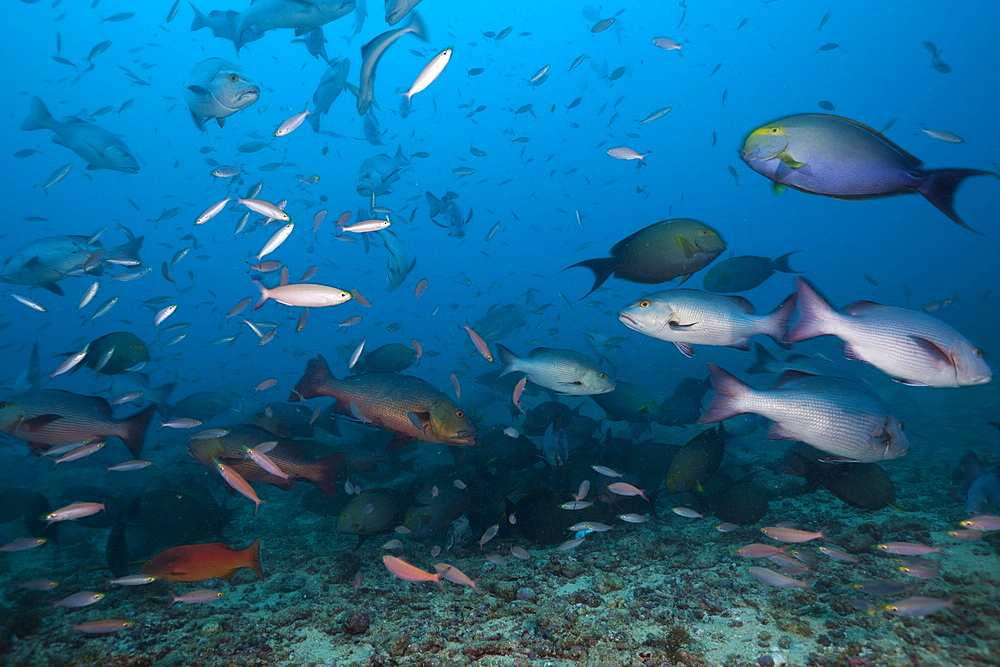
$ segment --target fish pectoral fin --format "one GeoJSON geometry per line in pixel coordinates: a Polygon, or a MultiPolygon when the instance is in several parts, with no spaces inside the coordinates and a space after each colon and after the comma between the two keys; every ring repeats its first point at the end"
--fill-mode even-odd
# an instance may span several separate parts
{"type": "Polygon", "coordinates": [[[693,322],[689,324],[682,324],[678,322],[674,321],[669,321],[668,325],[671,330],[678,331],[686,330],[697,325],[699,322],[693,322]]]}
{"type": "Polygon", "coordinates": [[[225,118],[221,117],[217,117],[216,120],[220,128],[223,128],[225,124],[225,118]]]}
{"type": "Polygon", "coordinates": [[[924,351],[933,357],[948,365],[953,365],[953,361],[951,355],[943,348],[931,340],[918,336],[909,337],[924,351]]]}
{"type": "Polygon", "coordinates": [[[908,386],[924,387],[931,386],[927,383],[899,378],[892,378],[894,382],[908,386]]]}
{"type": "Polygon", "coordinates": [[[45,283],[40,283],[38,286],[43,288],[59,296],[64,296],[64,292],[57,284],[50,282],[45,283]]]}
{"type": "Polygon", "coordinates": [[[187,88],[194,93],[200,95],[211,95],[210,91],[201,86],[195,85],[191,85],[187,88]]]}
{"type": "Polygon", "coordinates": [[[693,347],[690,343],[684,342],[673,341],[674,344],[678,351],[686,357],[690,358],[693,357],[695,351],[693,347]]]}
{"type": "Polygon", "coordinates": [[[692,258],[698,254],[698,248],[685,238],[680,236],[675,235],[675,239],[680,249],[687,258],[692,258]]]}
{"type": "Polygon", "coordinates": [[[777,159],[779,159],[783,165],[789,168],[794,169],[799,169],[806,165],[805,163],[794,160],[788,152],[784,151],[777,156],[777,159]]]}
{"type": "Polygon", "coordinates": [[[420,412],[408,411],[406,415],[410,422],[414,427],[424,433],[430,422],[430,412],[420,412]]]}
{"type": "Polygon", "coordinates": [[[817,459],[819,462],[831,464],[848,463],[861,463],[856,459],[845,457],[825,456],[817,459]]]}
{"type": "Polygon", "coordinates": [[[49,424],[57,420],[62,419],[62,415],[52,414],[43,414],[27,419],[21,421],[18,428],[23,431],[31,433],[40,430],[49,424]]]}
{"type": "Polygon", "coordinates": [[[868,363],[866,359],[862,358],[854,349],[850,344],[845,344],[843,350],[843,357],[847,359],[861,362],[868,363]]]}

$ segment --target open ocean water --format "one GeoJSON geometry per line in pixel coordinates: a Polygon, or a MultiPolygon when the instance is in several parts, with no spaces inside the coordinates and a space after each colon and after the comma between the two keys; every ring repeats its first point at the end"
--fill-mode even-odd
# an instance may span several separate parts
{"type": "Polygon", "coordinates": [[[1000,397],[990,369],[999,353],[1000,153],[996,2],[629,1],[616,4],[426,0],[256,0],[250,3],[7,0],[2,140],[6,218],[0,256],[0,665],[806,666],[1000,665],[1000,397]]]}

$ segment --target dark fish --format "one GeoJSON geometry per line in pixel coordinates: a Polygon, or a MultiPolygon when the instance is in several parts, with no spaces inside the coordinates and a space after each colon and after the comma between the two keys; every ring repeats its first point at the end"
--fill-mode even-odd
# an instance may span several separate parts
{"type": "Polygon", "coordinates": [[[390,343],[370,351],[359,359],[352,370],[355,375],[361,375],[373,373],[387,374],[392,373],[399,373],[414,365],[416,358],[416,353],[413,348],[399,343],[390,343]]]}
{"type": "Polygon", "coordinates": [[[358,419],[394,434],[390,449],[404,446],[414,440],[440,444],[475,445],[476,430],[466,416],[447,396],[419,378],[393,374],[368,374],[339,380],[333,377],[323,356],[309,360],[305,373],[296,385],[289,400],[304,400],[318,396],[329,396],[337,399],[334,409],[338,414],[358,419]]]}
{"type": "Polygon", "coordinates": [[[148,348],[143,341],[133,334],[126,332],[115,332],[97,338],[88,345],[87,352],[82,363],[96,372],[107,375],[115,375],[140,370],[151,358],[148,348]]]}
{"type": "Polygon", "coordinates": [[[590,269],[595,275],[594,285],[584,298],[596,290],[612,275],[621,279],[644,284],[659,284],[682,276],[681,285],[694,273],[712,262],[726,247],[722,238],[714,229],[696,220],[681,218],[661,221],[638,231],[614,245],[611,250],[611,257],[586,260],[572,265],[566,269],[581,266],[590,269]]]}
{"type": "Polygon", "coordinates": [[[655,421],[659,418],[659,406],[653,398],[643,389],[629,382],[618,380],[613,391],[601,394],[595,394],[589,395],[605,412],[608,419],[612,421],[623,421],[631,423],[645,423],[655,421]]]}
{"type": "Polygon", "coordinates": [[[725,453],[727,435],[721,424],[717,428],[705,430],[694,437],[678,452],[674,455],[667,473],[665,484],[669,493],[680,493],[690,491],[703,491],[702,486],[718,469],[725,453]]]}
{"type": "Polygon", "coordinates": [[[760,285],[776,272],[793,274],[798,272],[790,268],[788,261],[791,255],[799,251],[792,251],[774,259],[757,256],[741,256],[729,258],[715,265],[704,275],[703,282],[704,289],[712,292],[727,293],[741,292],[752,289],[760,285]]]}

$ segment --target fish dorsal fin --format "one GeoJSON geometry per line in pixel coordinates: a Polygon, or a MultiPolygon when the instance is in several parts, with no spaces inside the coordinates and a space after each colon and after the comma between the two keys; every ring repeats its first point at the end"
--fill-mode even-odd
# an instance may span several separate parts
{"type": "Polygon", "coordinates": [[[755,314],[755,309],[751,302],[745,298],[740,296],[729,296],[731,302],[738,306],[747,314],[751,315],[755,314]]]}
{"type": "Polygon", "coordinates": [[[874,309],[883,308],[883,305],[869,300],[860,300],[845,306],[842,310],[843,313],[854,316],[859,316],[870,312],[874,309]]]}
{"type": "Polygon", "coordinates": [[[816,375],[802,371],[796,370],[786,370],[778,377],[773,386],[772,389],[781,388],[789,383],[799,379],[813,377],[817,377],[816,375]]]}
{"type": "Polygon", "coordinates": [[[883,142],[896,151],[907,160],[911,162],[914,167],[918,167],[922,165],[922,161],[903,149],[876,130],[860,122],[846,118],[828,114],[813,114],[816,116],[823,117],[850,124],[871,134],[883,142]]]}

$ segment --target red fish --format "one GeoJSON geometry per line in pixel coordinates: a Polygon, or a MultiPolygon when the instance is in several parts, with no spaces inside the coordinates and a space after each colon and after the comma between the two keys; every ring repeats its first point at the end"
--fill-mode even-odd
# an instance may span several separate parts
{"type": "Polygon", "coordinates": [[[241,551],[220,543],[209,543],[179,546],[157,553],[143,565],[141,572],[165,581],[184,582],[192,582],[212,578],[228,579],[232,577],[239,568],[246,567],[253,569],[262,581],[264,576],[260,559],[260,538],[246,549],[241,551]]]}

